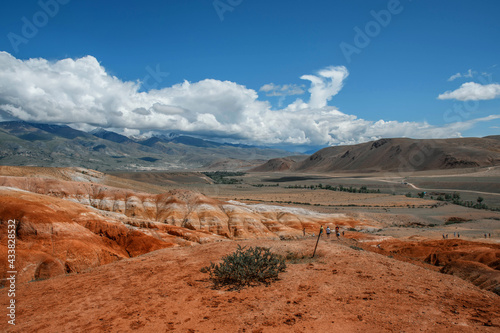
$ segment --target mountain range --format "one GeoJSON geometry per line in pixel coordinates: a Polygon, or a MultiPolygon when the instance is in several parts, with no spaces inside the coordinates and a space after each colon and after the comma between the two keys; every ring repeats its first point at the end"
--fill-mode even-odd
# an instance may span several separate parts
{"type": "Polygon", "coordinates": [[[204,168],[210,169],[210,165],[240,165],[255,166],[271,158],[287,156],[291,152],[264,147],[216,142],[183,135],[161,135],[143,139],[133,138],[103,129],[98,129],[88,132],[77,130],[65,125],[42,124],[19,121],[0,122],[0,165],[11,165],[53,166],[62,167],[77,166],[101,170],[174,170],[204,168]]]}
{"type": "Polygon", "coordinates": [[[164,134],[143,138],[128,137],[102,128],[87,132],[81,131],[65,125],[44,124],[19,121],[0,122],[0,165],[18,165],[70,167],[77,166],[105,171],[114,170],[180,170],[191,169],[222,170],[247,169],[258,172],[292,171],[297,172],[343,172],[412,171],[495,166],[500,164],[500,136],[491,136],[480,138],[429,139],[386,138],[354,145],[334,146],[321,149],[311,155],[291,156],[290,152],[284,150],[248,145],[217,142],[184,135],[164,134]]]}

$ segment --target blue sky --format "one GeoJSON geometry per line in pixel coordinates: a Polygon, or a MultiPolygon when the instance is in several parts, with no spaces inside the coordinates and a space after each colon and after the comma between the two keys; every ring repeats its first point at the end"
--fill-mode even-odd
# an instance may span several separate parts
{"type": "Polygon", "coordinates": [[[291,147],[308,147],[361,142],[383,137],[413,137],[418,138],[495,135],[499,133],[500,116],[500,2],[496,1],[315,1],[206,0],[176,1],[125,1],[42,0],[5,2],[0,5],[0,61],[0,116],[2,120],[17,119],[43,122],[66,123],[78,128],[106,127],[126,134],[150,133],[162,130],[203,136],[223,140],[291,147]],[[27,81],[19,84],[20,76],[27,81]]]}

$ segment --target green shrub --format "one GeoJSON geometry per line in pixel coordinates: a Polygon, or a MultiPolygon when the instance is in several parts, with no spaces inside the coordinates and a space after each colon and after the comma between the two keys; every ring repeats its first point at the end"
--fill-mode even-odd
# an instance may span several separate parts
{"type": "Polygon", "coordinates": [[[228,285],[232,286],[235,290],[248,285],[263,283],[267,284],[278,279],[278,274],[286,270],[285,259],[281,256],[271,253],[269,248],[257,247],[251,247],[247,249],[238,245],[237,250],[233,253],[222,258],[222,263],[218,264],[210,263],[210,265],[202,268],[200,272],[207,273],[214,284],[215,288],[228,285]]]}

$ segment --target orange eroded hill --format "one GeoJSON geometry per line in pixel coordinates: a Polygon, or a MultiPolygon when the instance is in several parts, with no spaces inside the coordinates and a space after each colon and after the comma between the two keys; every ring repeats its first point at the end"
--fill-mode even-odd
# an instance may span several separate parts
{"type": "MultiPolygon", "coordinates": [[[[0,212],[0,220],[4,231],[9,218],[17,221],[17,241],[19,280],[26,281],[47,278],[62,274],[77,272],[125,258],[132,257],[162,248],[233,239],[263,238],[284,239],[302,237],[304,227],[307,232],[318,230],[320,224],[334,223],[349,226],[356,226],[360,223],[342,214],[321,214],[301,209],[262,205],[247,205],[236,202],[224,202],[209,198],[199,193],[185,190],[176,190],[156,195],[132,191],[86,182],[63,181],[55,179],[24,177],[0,177],[0,212]]],[[[6,255],[6,241],[1,243],[0,251],[6,255]]],[[[1,232],[1,241],[6,240],[7,233],[1,232]]]]}

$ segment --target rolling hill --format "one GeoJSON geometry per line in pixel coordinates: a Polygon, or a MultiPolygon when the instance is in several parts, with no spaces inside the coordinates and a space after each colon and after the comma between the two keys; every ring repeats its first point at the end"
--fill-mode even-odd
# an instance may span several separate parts
{"type": "Polygon", "coordinates": [[[491,166],[500,165],[500,140],[496,137],[487,137],[485,138],[430,139],[389,138],[355,145],[329,147],[322,149],[301,161],[295,162],[289,159],[278,158],[270,160],[251,171],[264,172],[283,171],[287,170],[301,172],[326,172],[349,171],[366,172],[389,171],[416,171],[491,166]]]}

